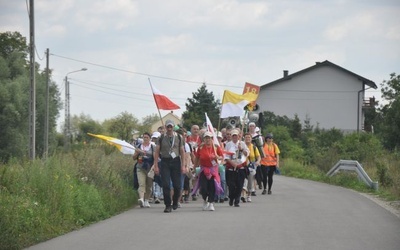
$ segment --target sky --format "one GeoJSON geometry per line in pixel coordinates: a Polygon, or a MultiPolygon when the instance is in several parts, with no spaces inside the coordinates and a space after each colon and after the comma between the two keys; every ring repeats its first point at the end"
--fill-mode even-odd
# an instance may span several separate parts
{"type": "MultiPolygon", "coordinates": [[[[45,50],[50,49],[50,67],[53,71],[52,80],[58,85],[63,102],[65,98],[65,85],[64,80],[67,75],[70,83],[70,115],[84,114],[99,122],[116,117],[123,112],[131,113],[140,120],[149,115],[158,114],[149,82],[182,108],[173,112],[179,116],[186,110],[187,97],[191,99],[204,82],[217,99],[222,100],[224,90],[242,93],[245,81],[260,86],[281,78],[284,70],[294,73],[326,60],[375,82],[379,89],[367,91],[367,95],[380,99],[380,83],[389,79],[391,73],[400,74],[400,0],[272,0],[206,0],[196,1],[174,0],[87,0],[83,1],[73,0],[54,1],[50,0],[36,0],[34,4],[36,60],[43,70],[46,65],[45,50]],[[69,73],[84,68],[89,70],[69,73]]],[[[28,0],[0,0],[0,32],[18,31],[29,40],[28,0]]],[[[58,120],[60,127],[64,120],[64,108],[58,120]]],[[[162,116],[169,111],[161,111],[162,116]]]]}

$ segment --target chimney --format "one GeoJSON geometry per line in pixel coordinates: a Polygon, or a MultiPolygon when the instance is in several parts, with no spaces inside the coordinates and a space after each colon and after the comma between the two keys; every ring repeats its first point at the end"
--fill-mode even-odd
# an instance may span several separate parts
{"type": "Polygon", "coordinates": [[[283,76],[284,78],[288,76],[289,72],[288,70],[283,70],[283,76]]]}

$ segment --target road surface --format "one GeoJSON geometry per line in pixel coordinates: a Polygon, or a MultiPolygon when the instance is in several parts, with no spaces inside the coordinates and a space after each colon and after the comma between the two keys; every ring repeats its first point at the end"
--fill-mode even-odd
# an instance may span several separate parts
{"type": "Polygon", "coordinates": [[[400,250],[400,218],[364,196],[354,191],[339,187],[311,181],[279,176],[275,176],[272,195],[261,195],[261,190],[257,190],[257,196],[252,198],[252,203],[241,203],[239,208],[229,206],[227,202],[215,204],[216,211],[202,211],[202,201],[191,202],[169,214],[163,213],[164,204],[151,204],[152,208],[141,208],[137,207],[106,220],[28,248],[30,250],[81,250],[158,249],[163,250],[176,249],[205,250],[212,249],[223,250],[270,249],[341,250],[345,249],[354,250],[390,250],[400,250]]]}

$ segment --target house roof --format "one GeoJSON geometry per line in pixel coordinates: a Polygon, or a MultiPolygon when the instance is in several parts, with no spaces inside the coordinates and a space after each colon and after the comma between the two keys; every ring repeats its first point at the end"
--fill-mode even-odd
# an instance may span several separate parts
{"type": "Polygon", "coordinates": [[[268,86],[268,87],[275,84],[289,80],[293,79],[292,78],[307,72],[321,67],[328,66],[333,67],[342,71],[355,77],[366,85],[371,87],[375,89],[377,89],[377,88],[376,84],[372,81],[368,79],[354,73],[331,62],[327,60],[326,60],[322,62],[316,62],[316,64],[312,66],[294,73],[292,74],[288,74],[288,75],[276,80],[261,86],[260,89],[262,89],[268,86]]]}

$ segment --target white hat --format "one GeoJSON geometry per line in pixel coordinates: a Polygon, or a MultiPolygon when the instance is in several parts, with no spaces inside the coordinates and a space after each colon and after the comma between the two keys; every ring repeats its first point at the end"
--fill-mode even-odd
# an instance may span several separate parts
{"type": "Polygon", "coordinates": [[[219,131],[218,130],[217,137],[222,138],[223,138],[222,133],[219,131]]]}
{"type": "Polygon", "coordinates": [[[231,131],[231,135],[239,135],[239,131],[235,129],[231,131]]]}
{"type": "Polygon", "coordinates": [[[260,128],[258,127],[257,128],[256,126],[255,131],[257,134],[260,130],[260,128]]]}
{"type": "Polygon", "coordinates": [[[151,137],[152,138],[156,138],[160,137],[161,133],[157,131],[153,133],[151,137]]]}
{"type": "Polygon", "coordinates": [[[252,126],[256,126],[254,122],[250,122],[248,125],[249,127],[252,126]]]}
{"type": "Polygon", "coordinates": [[[208,131],[206,131],[203,136],[203,137],[210,136],[208,137],[213,137],[213,136],[212,132],[208,131]]]}

